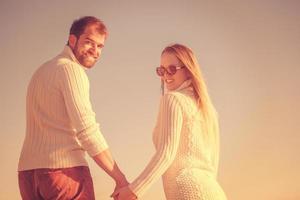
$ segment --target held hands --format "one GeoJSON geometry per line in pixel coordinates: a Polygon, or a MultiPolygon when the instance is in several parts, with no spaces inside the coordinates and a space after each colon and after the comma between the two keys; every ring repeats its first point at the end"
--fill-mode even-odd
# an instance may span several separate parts
{"type": "MultiPolygon", "coordinates": [[[[126,186],[128,186],[129,183],[125,177],[125,176],[121,178],[115,180],[116,182],[115,181],[116,185],[114,191],[113,195],[116,191],[117,191],[126,186]]],[[[114,198],[114,200],[117,200],[117,198],[112,196],[112,195],[110,196],[114,198]]]]}
{"type": "Polygon", "coordinates": [[[114,198],[114,200],[137,200],[137,197],[131,190],[128,186],[125,186],[125,187],[117,189],[115,189],[114,193],[110,196],[114,198]]]}

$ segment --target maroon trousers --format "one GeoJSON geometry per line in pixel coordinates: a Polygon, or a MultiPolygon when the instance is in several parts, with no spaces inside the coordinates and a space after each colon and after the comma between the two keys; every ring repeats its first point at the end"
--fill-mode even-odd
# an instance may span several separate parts
{"type": "Polygon", "coordinates": [[[25,200],[95,200],[92,178],[88,167],[84,166],[67,168],[53,169],[38,169],[23,171],[18,172],[19,187],[22,199],[25,200]]]}

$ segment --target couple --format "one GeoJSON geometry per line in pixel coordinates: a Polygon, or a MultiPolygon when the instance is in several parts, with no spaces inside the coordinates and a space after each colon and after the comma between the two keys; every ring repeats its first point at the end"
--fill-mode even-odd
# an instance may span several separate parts
{"type": "Polygon", "coordinates": [[[211,101],[196,59],[192,51],[188,47],[178,44],[166,47],[161,54],[161,62],[155,73],[160,77],[162,88],[162,95],[156,125],[153,132],[153,141],[156,149],[156,153],[140,175],[133,182],[129,183],[125,176],[118,167],[111,154],[104,138],[95,119],[95,114],[92,109],[89,96],[89,81],[85,71],[93,66],[100,57],[107,35],[107,30],[103,22],[93,16],[86,16],[74,21],[71,27],[68,42],[62,53],[44,64],[35,72],[28,87],[26,102],[26,134],[18,165],[18,177],[20,193],[23,200],[48,199],[67,200],[72,199],[81,200],[91,200],[95,199],[92,179],[85,156],[86,151],[104,171],[115,180],[115,189],[111,197],[120,200],[140,199],[145,191],[157,180],[162,176],[166,200],[226,200],[225,194],[216,180],[219,155],[219,142],[217,114],[211,101]]]}

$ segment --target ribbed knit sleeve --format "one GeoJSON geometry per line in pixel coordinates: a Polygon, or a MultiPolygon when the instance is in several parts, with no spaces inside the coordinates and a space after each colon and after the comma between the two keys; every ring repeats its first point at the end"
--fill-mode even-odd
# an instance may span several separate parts
{"type": "Polygon", "coordinates": [[[160,113],[158,117],[158,122],[160,125],[157,131],[159,131],[159,144],[156,152],[144,170],[128,187],[139,197],[144,193],[152,183],[160,178],[172,163],[176,155],[179,144],[180,136],[182,125],[183,119],[182,108],[179,101],[177,95],[170,93],[163,96],[161,100],[160,107],[160,113]]]}
{"type": "Polygon", "coordinates": [[[60,89],[63,95],[64,100],[68,115],[70,119],[70,122],[74,127],[78,139],[83,148],[87,151],[90,156],[94,156],[108,148],[108,146],[99,128],[99,124],[97,123],[95,118],[95,114],[92,109],[89,96],[89,81],[85,72],[83,68],[76,64],[69,64],[67,65],[61,66],[60,70],[61,70],[58,74],[60,82],[60,89]]]}

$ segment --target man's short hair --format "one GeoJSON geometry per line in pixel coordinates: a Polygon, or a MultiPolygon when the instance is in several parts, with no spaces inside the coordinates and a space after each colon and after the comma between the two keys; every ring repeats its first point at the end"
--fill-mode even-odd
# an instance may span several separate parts
{"type": "Polygon", "coordinates": [[[106,38],[108,34],[108,33],[107,29],[104,23],[99,19],[95,17],[91,16],[85,16],[75,20],[74,19],[72,26],[71,26],[69,34],[71,35],[72,34],[76,36],[77,38],[81,37],[79,36],[84,33],[86,27],[87,27],[90,25],[95,25],[97,26],[96,29],[100,35],[105,35],[106,38]]]}

